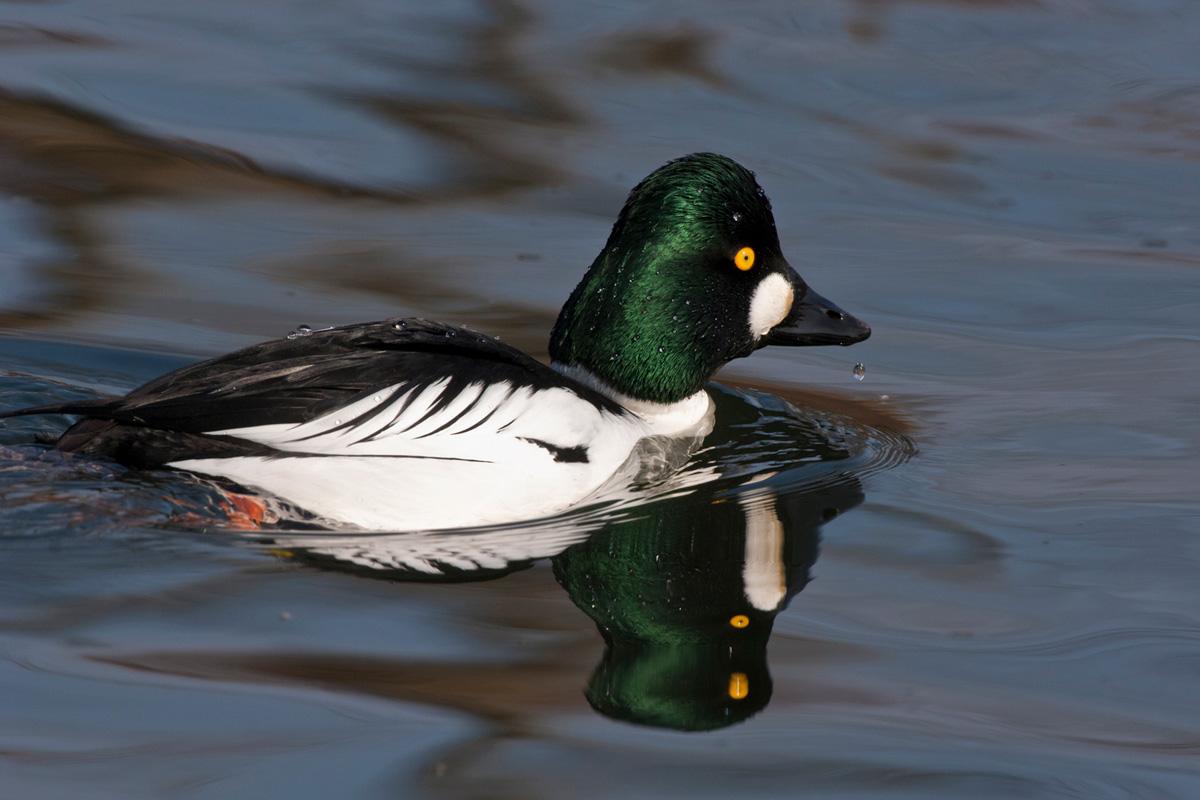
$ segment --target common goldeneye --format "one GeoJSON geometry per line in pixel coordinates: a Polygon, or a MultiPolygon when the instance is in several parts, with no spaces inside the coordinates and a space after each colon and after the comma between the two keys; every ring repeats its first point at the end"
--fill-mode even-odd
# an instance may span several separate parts
{"type": "Polygon", "coordinates": [[[703,386],[722,365],[767,345],[848,345],[868,338],[870,327],[811,290],[782,256],[770,203],[750,171],[721,155],[701,153],[671,161],[633,188],[601,252],[569,297],[550,335],[550,368],[504,343],[467,329],[419,319],[399,319],[330,328],[266,342],[169,373],[121,397],[69,402],[7,412],[1,416],[58,413],[83,416],[55,442],[61,451],[109,457],[134,468],[171,467],[222,478],[279,497],[323,519],[373,530],[413,530],[462,527],[530,519],[557,513],[590,497],[637,456],[638,443],[650,437],[699,437],[709,430],[712,403],[703,386]]]}

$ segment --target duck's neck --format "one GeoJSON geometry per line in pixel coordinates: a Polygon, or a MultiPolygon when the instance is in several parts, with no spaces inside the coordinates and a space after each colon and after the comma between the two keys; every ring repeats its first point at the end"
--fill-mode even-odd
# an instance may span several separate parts
{"type": "Polygon", "coordinates": [[[703,388],[678,402],[662,403],[634,398],[615,389],[593,373],[580,365],[567,365],[553,361],[551,367],[561,374],[584,385],[593,390],[610,398],[648,423],[655,434],[670,435],[692,430],[712,413],[713,401],[703,388]]]}

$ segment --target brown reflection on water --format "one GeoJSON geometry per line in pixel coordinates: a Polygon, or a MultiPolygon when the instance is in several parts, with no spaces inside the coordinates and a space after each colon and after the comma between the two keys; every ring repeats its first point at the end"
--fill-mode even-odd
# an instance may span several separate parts
{"type": "Polygon", "coordinates": [[[58,31],[36,26],[5,24],[0,23],[0,47],[7,48],[42,46],[49,44],[83,45],[92,47],[107,46],[111,43],[100,37],[71,32],[58,31]]]}
{"type": "MultiPolygon", "coordinates": [[[[529,145],[550,133],[581,129],[587,122],[583,112],[564,98],[544,73],[524,62],[517,44],[536,27],[537,15],[519,4],[505,0],[490,0],[487,4],[492,20],[484,24],[467,26],[460,35],[469,43],[467,58],[462,62],[416,68],[444,78],[493,86],[507,99],[504,103],[482,104],[453,99],[434,99],[385,93],[349,95],[345,99],[401,126],[421,132],[452,158],[454,174],[431,193],[436,199],[488,198],[516,190],[557,184],[564,180],[564,174],[546,160],[544,153],[529,145]]],[[[415,66],[402,58],[380,56],[376,60],[406,73],[415,66]]]]}
{"type": "Polygon", "coordinates": [[[0,173],[3,189],[51,207],[63,207],[145,195],[167,195],[195,192],[232,194],[270,190],[373,197],[401,202],[413,199],[405,194],[374,190],[264,168],[236,152],[195,141],[158,137],[138,132],[120,121],[82,110],[57,101],[0,91],[0,145],[11,154],[0,173]]]}
{"type": "Polygon", "coordinates": [[[460,710],[499,724],[513,725],[533,714],[559,709],[585,709],[579,687],[584,684],[594,661],[596,646],[590,644],[585,648],[575,648],[522,663],[436,662],[318,653],[152,653],[113,657],[97,657],[93,660],[138,671],[209,680],[305,686],[333,691],[363,694],[386,700],[419,703],[460,710]]]}
{"type": "Polygon", "coordinates": [[[718,376],[717,381],[725,386],[764,392],[786,400],[799,407],[822,412],[829,412],[847,417],[864,427],[905,437],[915,437],[919,427],[917,415],[909,409],[891,404],[887,398],[878,396],[853,396],[829,392],[805,389],[774,382],[731,377],[725,378],[718,376]]]}
{"type": "MultiPolygon", "coordinates": [[[[1121,146],[1129,147],[1147,155],[1193,161],[1200,160],[1200,90],[1194,83],[1181,83],[1179,87],[1118,101],[1111,112],[1088,117],[1080,122],[1098,130],[1109,130],[1118,136],[1121,146]]],[[[1133,82],[1121,88],[1130,94],[1139,95],[1147,88],[1133,82]]]]}
{"type": "Polygon", "coordinates": [[[944,138],[913,136],[866,123],[838,113],[820,111],[813,114],[818,118],[880,148],[883,159],[874,169],[879,176],[907,184],[916,188],[952,197],[971,204],[988,203],[989,185],[969,168],[982,163],[982,158],[944,138]]]}
{"type": "Polygon", "coordinates": [[[870,42],[888,36],[887,16],[891,14],[894,7],[905,5],[937,5],[956,6],[970,9],[1037,8],[1042,4],[1036,0],[854,0],[855,12],[845,24],[846,33],[863,42],[870,42]]]}
{"type": "Polygon", "coordinates": [[[194,142],[156,138],[127,129],[118,122],[53,101],[0,91],[0,191],[32,200],[40,212],[43,236],[67,248],[69,257],[33,265],[50,288],[36,307],[0,309],[0,328],[34,328],[84,312],[111,306],[150,278],[133,267],[104,254],[112,236],[90,219],[90,210],[133,197],[159,197],[192,193],[241,195],[266,191],[282,191],[345,195],[364,194],[398,201],[404,197],[269,172],[235,153],[194,142]]]}
{"type": "Polygon", "coordinates": [[[355,292],[395,302],[401,305],[419,302],[424,313],[434,318],[460,319],[469,314],[471,328],[493,335],[503,331],[504,341],[532,354],[545,354],[549,332],[557,312],[534,304],[524,304],[515,299],[496,300],[485,285],[465,285],[444,277],[454,264],[449,258],[405,251],[401,242],[382,243],[358,240],[308,248],[301,252],[289,252],[254,262],[250,268],[292,285],[307,286],[326,292],[355,292]]]}
{"type": "Polygon", "coordinates": [[[711,63],[717,38],[712,32],[685,25],[673,30],[655,31],[641,31],[613,37],[594,57],[599,66],[621,73],[642,76],[679,76],[692,79],[718,90],[728,89],[730,80],[714,68],[711,63]]]}
{"type": "MultiPolygon", "coordinates": [[[[556,584],[549,568],[514,573],[500,582],[470,585],[407,586],[405,592],[420,596],[427,593],[457,609],[449,624],[458,625],[457,619],[468,619],[467,631],[486,642],[492,634],[503,637],[500,648],[511,654],[506,658],[495,653],[459,660],[449,654],[432,659],[374,654],[352,654],[272,648],[235,652],[150,650],[90,656],[93,661],[145,672],[195,679],[283,686],[303,686],[464,711],[510,730],[536,715],[564,709],[590,713],[581,692],[603,643],[588,619],[578,612],[556,584]],[[528,644],[516,644],[526,632],[530,635],[528,644]]],[[[223,586],[208,583],[183,600],[194,600],[199,592],[208,592],[210,597],[229,594],[223,586]]],[[[403,602],[397,602],[397,613],[405,613],[403,602]]]]}
{"type": "MultiPolygon", "coordinates": [[[[395,70],[435,73],[463,85],[482,84],[496,90],[502,101],[485,103],[453,98],[426,98],[387,93],[345,95],[346,100],[403,129],[423,133],[443,161],[442,171],[430,185],[377,187],[324,178],[285,167],[267,167],[237,152],[200,141],[151,135],[137,130],[135,123],[86,111],[59,101],[0,90],[0,192],[33,201],[41,236],[68,251],[65,259],[24,265],[43,284],[38,302],[22,308],[0,307],[0,327],[23,329],[44,327],[90,312],[113,310],[155,283],[155,275],[107,252],[123,235],[96,212],[119,212],[135,200],[222,202],[231,206],[261,198],[292,203],[333,202],[345,211],[351,201],[375,201],[400,208],[493,199],[515,191],[564,183],[567,176],[536,147],[540,137],[587,127],[586,116],[559,91],[545,71],[537,69],[518,52],[518,44],[538,23],[537,15],[514,2],[492,0],[488,21],[465,25],[458,33],[469,56],[460,62],[415,66],[395,57],[395,70]]],[[[437,269],[420,268],[407,280],[396,270],[397,252],[375,258],[369,245],[365,255],[337,265],[335,282],[340,289],[408,300],[450,295],[459,307],[488,305],[485,298],[465,299],[457,289],[437,285],[437,269]]],[[[299,260],[298,273],[332,273],[326,253],[291,253],[286,258],[299,260]]],[[[526,319],[531,308],[488,308],[501,318],[526,319]]],[[[186,298],[171,298],[170,305],[186,315],[186,298]]],[[[415,153],[399,153],[396,158],[417,157],[415,153]]]]}

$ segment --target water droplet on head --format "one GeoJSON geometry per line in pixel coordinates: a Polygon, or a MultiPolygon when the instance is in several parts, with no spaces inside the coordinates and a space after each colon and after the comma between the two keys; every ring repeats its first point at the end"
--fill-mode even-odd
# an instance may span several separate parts
{"type": "Polygon", "coordinates": [[[741,218],[741,213],[736,211],[732,214],[734,222],[739,222],[741,218]]]}
{"type": "Polygon", "coordinates": [[[663,346],[659,346],[658,348],[658,352],[660,353],[664,353],[665,351],[665,347],[663,346]]]}
{"type": "Polygon", "coordinates": [[[860,362],[855,364],[852,372],[854,379],[860,381],[864,379],[865,375],[865,368],[864,364],[860,362]]]}

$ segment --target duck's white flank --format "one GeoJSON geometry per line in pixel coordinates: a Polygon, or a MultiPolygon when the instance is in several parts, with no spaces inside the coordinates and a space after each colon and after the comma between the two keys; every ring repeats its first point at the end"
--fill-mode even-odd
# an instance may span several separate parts
{"type": "Polygon", "coordinates": [[[587,497],[625,462],[637,441],[649,433],[640,418],[611,414],[563,387],[535,391],[506,383],[470,385],[439,410],[436,406],[448,382],[443,380],[402,391],[400,385],[385,388],[346,407],[305,423],[266,425],[209,432],[264,444],[283,452],[278,456],[179,460],[169,466],[227,478],[283,497],[318,515],[377,530],[415,530],[473,526],[514,519],[530,519],[557,513],[587,497]]]}

